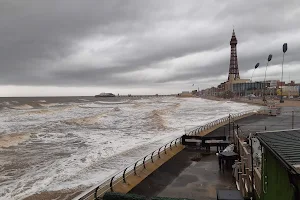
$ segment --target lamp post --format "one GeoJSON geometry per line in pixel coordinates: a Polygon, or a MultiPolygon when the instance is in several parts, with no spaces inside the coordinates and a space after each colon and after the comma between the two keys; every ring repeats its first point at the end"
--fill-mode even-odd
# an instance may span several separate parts
{"type": "MultiPolygon", "coordinates": [[[[256,64],[251,77],[251,85],[254,85],[252,83],[252,81],[253,75],[255,71],[259,66],[260,63],[258,63],[256,64]]],[[[253,90],[253,95],[254,93],[254,88],[252,88],[253,90]]],[[[253,86],[252,86],[252,87],[253,87],[253,86]]]]}
{"type": "Polygon", "coordinates": [[[263,97],[263,101],[266,102],[265,94],[266,84],[266,76],[267,68],[269,63],[272,59],[272,55],[271,53],[268,57],[268,61],[266,67],[265,73],[264,84],[263,97]]]}
{"type": "Polygon", "coordinates": [[[287,45],[287,43],[284,43],[283,46],[283,54],[282,67],[281,82],[281,94],[280,103],[284,103],[283,96],[283,70],[284,56],[288,48],[287,45]]]}
{"type": "Polygon", "coordinates": [[[257,69],[258,68],[260,63],[258,63],[256,64],[251,77],[251,83],[252,81],[253,75],[255,71],[255,69],[257,69]]]}

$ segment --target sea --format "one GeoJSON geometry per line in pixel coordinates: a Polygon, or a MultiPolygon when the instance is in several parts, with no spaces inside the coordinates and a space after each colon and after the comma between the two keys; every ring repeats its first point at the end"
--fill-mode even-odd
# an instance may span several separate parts
{"type": "Polygon", "coordinates": [[[157,97],[120,97],[106,98],[84,97],[22,97],[18,98],[0,98],[0,200],[19,199],[29,199],[37,194],[44,194],[43,199],[51,199],[51,195],[63,193],[58,199],[70,199],[72,195],[79,191],[83,191],[101,182],[113,174],[122,169],[147,153],[157,149],[167,142],[180,136],[193,127],[198,126],[235,113],[258,109],[258,106],[228,101],[214,101],[197,98],[157,97]]]}

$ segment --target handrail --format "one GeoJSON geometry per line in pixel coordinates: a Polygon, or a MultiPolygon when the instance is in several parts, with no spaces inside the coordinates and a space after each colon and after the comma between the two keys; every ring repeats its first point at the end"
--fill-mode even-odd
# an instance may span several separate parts
{"type": "MultiPolygon", "coordinates": [[[[138,159],[134,162],[126,166],[125,169],[123,169],[115,173],[108,178],[100,182],[97,187],[94,186],[89,189],[83,193],[73,199],[76,199],[81,200],[86,199],[91,196],[93,196],[98,192],[96,191],[101,189],[100,186],[106,186],[110,185],[110,187],[113,186],[112,181],[118,175],[122,176],[123,178],[123,182],[126,182],[126,177],[124,172],[130,168],[131,167],[133,167],[134,173],[136,176],[136,172],[137,164],[141,161],[140,165],[143,165],[144,169],[147,161],[151,160],[151,156],[153,160],[153,153],[157,151],[159,156],[162,148],[166,155],[166,146],[178,140],[179,139],[181,139],[181,136],[174,139],[172,140],[167,143],[159,148],[158,150],[153,151],[153,150],[146,154],[146,156],[143,156],[138,159]],[[150,156],[150,158],[146,160],[145,158],[147,157],[150,156]],[[106,182],[108,183],[109,181],[109,184],[105,184],[106,182]]],[[[110,188],[111,190],[113,189],[111,188],[110,188]]],[[[174,145],[175,147],[175,142],[174,145]]]]}
{"type": "MultiPolygon", "coordinates": [[[[97,191],[109,185],[109,188],[105,191],[109,190],[113,191],[113,181],[115,177],[117,179],[116,180],[121,177],[123,182],[126,183],[126,172],[130,167],[134,167],[133,168],[132,170],[127,172],[128,173],[134,173],[136,176],[137,174],[136,172],[137,164],[142,161],[143,162],[138,165],[138,167],[142,165],[143,165],[143,168],[146,168],[146,162],[153,162],[153,156],[156,151],[157,151],[157,155],[159,160],[161,156],[160,154],[162,149],[166,155],[167,151],[166,150],[167,148],[171,150],[172,150],[172,146],[177,146],[177,142],[178,138],[180,140],[182,136],[181,136],[174,139],[173,139],[168,142],[164,145],[162,146],[158,149],[153,151],[153,150],[141,157],[123,169],[115,173],[108,178],[102,181],[96,186],[94,186],[89,189],[75,198],[75,199],[79,200],[83,200],[88,198],[92,196],[97,197],[97,191]],[[146,160],[147,156],[149,158],[146,160]]],[[[188,135],[194,134],[195,135],[201,131],[209,129],[209,128],[227,121],[229,121],[229,116],[234,119],[234,118],[243,116],[244,115],[250,113],[254,111],[245,111],[247,112],[243,112],[230,115],[213,121],[201,126],[196,127],[187,134],[188,135]]]]}
{"type": "Polygon", "coordinates": [[[210,128],[208,127],[211,127],[227,121],[229,120],[229,116],[230,116],[230,118],[234,120],[234,118],[240,117],[244,115],[248,114],[252,112],[254,112],[254,110],[249,110],[251,111],[245,111],[240,113],[230,114],[230,115],[213,121],[206,124],[205,125],[197,126],[193,128],[190,128],[193,130],[191,130],[186,134],[189,135],[195,135],[201,131],[202,130],[206,130],[210,128]]]}

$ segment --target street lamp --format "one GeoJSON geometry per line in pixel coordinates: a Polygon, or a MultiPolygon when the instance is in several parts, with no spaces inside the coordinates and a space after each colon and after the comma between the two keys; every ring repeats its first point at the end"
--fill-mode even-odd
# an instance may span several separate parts
{"type": "Polygon", "coordinates": [[[267,68],[269,63],[272,59],[272,55],[271,53],[268,57],[268,61],[266,67],[265,73],[264,84],[263,97],[263,101],[266,102],[265,94],[266,84],[266,76],[267,68]]]}
{"type": "Polygon", "coordinates": [[[251,86],[253,90],[253,95],[254,93],[254,88],[252,82],[253,75],[256,68],[257,69],[258,68],[260,63],[258,63],[256,64],[251,77],[251,86]]]}
{"type": "Polygon", "coordinates": [[[283,46],[283,54],[282,67],[281,82],[281,94],[280,103],[284,103],[283,96],[283,70],[284,56],[288,48],[287,45],[287,43],[284,43],[283,46]]]}
{"type": "Polygon", "coordinates": [[[255,71],[255,69],[257,69],[258,68],[260,63],[258,63],[256,64],[251,77],[251,83],[252,81],[253,75],[255,71]]]}

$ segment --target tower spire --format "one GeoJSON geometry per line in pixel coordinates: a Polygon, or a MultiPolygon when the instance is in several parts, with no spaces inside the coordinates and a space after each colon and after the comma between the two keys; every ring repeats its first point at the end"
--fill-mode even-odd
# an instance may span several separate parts
{"type": "Polygon", "coordinates": [[[236,44],[237,46],[238,41],[237,41],[235,33],[234,28],[233,29],[232,36],[230,41],[231,49],[230,64],[229,68],[228,81],[231,81],[240,79],[238,66],[237,53],[236,44]]]}

